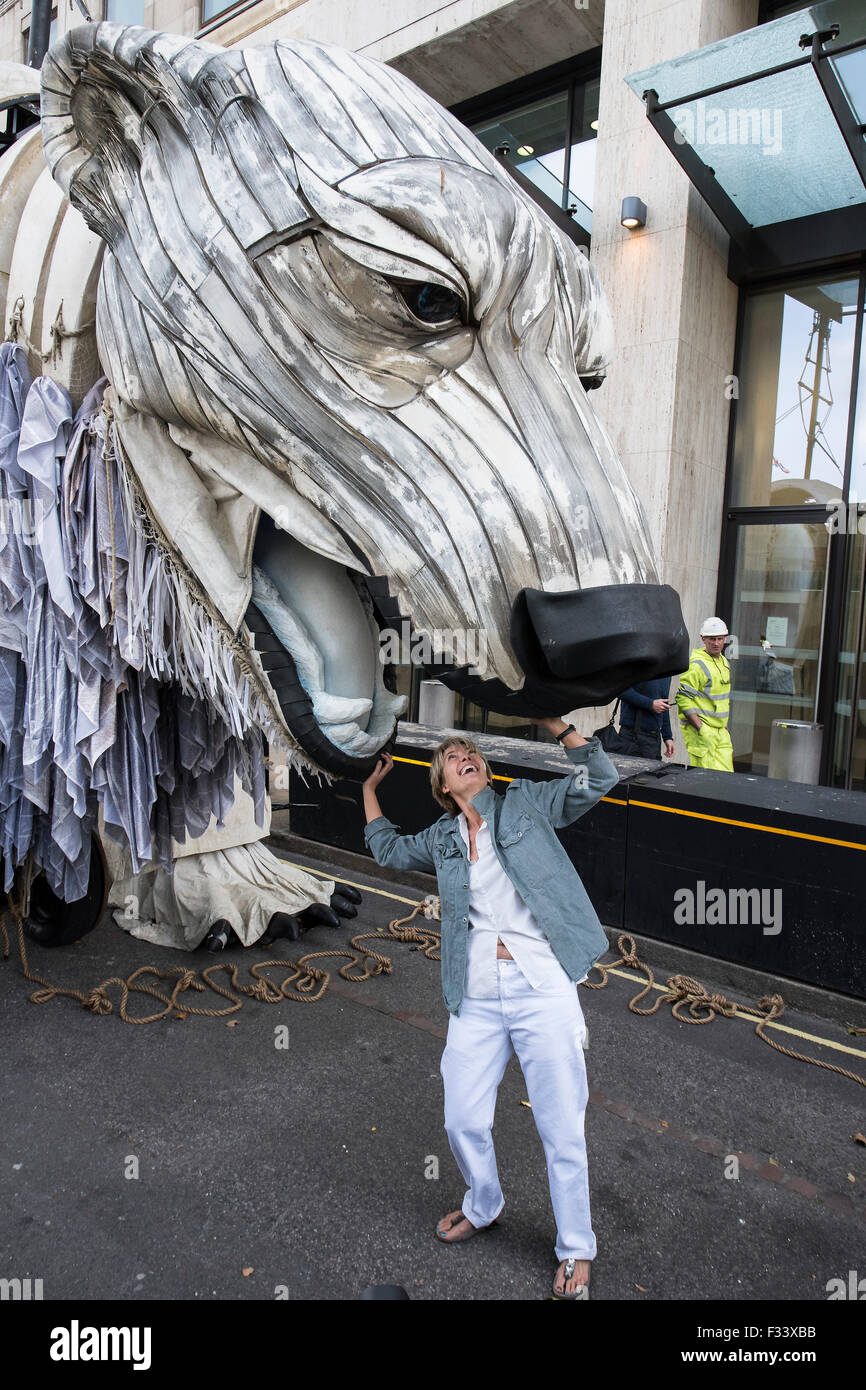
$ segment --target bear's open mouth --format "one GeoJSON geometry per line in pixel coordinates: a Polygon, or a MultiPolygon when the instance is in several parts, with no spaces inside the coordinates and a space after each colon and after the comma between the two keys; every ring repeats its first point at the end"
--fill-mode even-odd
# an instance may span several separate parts
{"type": "MultiPolygon", "coordinates": [[[[319,766],[333,775],[359,779],[368,775],[406,708],[407,698],[395,692],[394,668],[383,662],[382,631],[390,628],[401,636],[409,615],[402,614],[384,576],[374,576],[355,545],[351,547],[366,571],[320,554],[261,514],[252,556],[252,595],[245,619],[264,673],[292,737],[319,766]]],[[[634,682],[681,671],[687,636],[676,592],[665,585],[620,584],[577,590],[522,590],[512,606],[511,638],[525,674],[522,689],[512,690],[500,680],[473,674],[470,667],[435,661],[429,668],[443,683],[481,706],[510,715],[532,719],[609,701],[634,682]]],[[[458,776],[476,770],[462,764],[458,776]]]]}
{"type": "Polygon", "coordinates": [[[363,776],[395,729],[397,717],[406,710],[406,697],[395,693],[393,671],[380,660],[380,628],[385,618],[373,596],[377,581],[366,582],[364,576],[314,552],[292,536],[277,528],[269,516],[261,515],[253,553],[253,596],[245,618],[267,677],[292,735],[321,767],[338,775],[363,776]]]}

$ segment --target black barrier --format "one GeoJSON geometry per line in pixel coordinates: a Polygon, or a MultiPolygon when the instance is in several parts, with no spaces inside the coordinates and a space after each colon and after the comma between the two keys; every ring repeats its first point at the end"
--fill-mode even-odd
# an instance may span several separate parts
{"type": "Polygon", "coordinates": [[[627,929],[726,960],[859,997],[866,995],[866,919],[863,890],[866,879],[866,798],[858,793],[701,769],[685,769],[660,781],[643,775],[629,782],[624,919],[627,929]]]}

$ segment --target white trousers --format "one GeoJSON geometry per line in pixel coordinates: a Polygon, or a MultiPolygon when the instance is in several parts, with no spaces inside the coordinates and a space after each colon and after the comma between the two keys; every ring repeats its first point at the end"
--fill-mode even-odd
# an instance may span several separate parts
{"type": "Polygon", "coordinates": [[[575,984],[552,990],[532,989],[514,960],[497,960],[498,998],[463,997],[459,1016],[451,1015],[440,1069],[444,1084],[445,1128],[454,1157],[469,1188],[462,1203],[463,1215],[475,1226],[485,1226],[498,1216],[504,1205],[491,1134],[498,1088],[510,1057],[515,1052],[521,1065],[534,1120],[546,1154],[551,1199],[557,1224],[556,1259],[594,1259],[597,1249],[591,1223],[584,1121],[588,1090],[583,1044],[586,1028],[575,984]]]}

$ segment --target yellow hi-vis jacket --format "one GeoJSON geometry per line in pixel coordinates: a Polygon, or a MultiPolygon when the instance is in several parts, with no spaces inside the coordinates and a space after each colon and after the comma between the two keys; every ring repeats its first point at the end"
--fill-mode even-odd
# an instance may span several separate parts
{"type": "Polygon", "coordinates": [[[727,659],[722,655],[713,658],[703,645],[692,650],[688,670],[681,676],[676,698],[679,720],[684,729],[693,730],[693,726],[687,716],[690,711],[696,711],[703,722],[712,728],[727,728],[730,705],[729,701],[731,684],[730,669],[727,659]]]}

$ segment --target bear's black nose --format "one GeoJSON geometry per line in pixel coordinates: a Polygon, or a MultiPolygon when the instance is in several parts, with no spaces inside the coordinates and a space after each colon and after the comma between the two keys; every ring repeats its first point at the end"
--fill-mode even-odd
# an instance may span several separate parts
{"type": "Polygon", "coordinates": [[[677,592],[668,585],[622,584],[560,592],[523,589],[513,604],[510,627],[511,644],[527,678],[521,691],[511,692],[498,680],[481,681],[463,672],[440,673],[438,678],[467,698],[497,712],[538,718],[588,706],[603,706],[633,684],[653,677],[679,674],[688,668],[689,642],[677,592]]]}
{"type": "Polygon", "coordinates": [[[541,685],[551,685],[554,690],[561,682],[580,687],[585,696],[581,704],[603,704],[634,683],[656,676],[678,674],[688,667],[689,646],[678,595],[670,586],[625,584],[562,592],[523,589],[513,604],[510,631],[513,648],[528,678],[541,685]]]}

